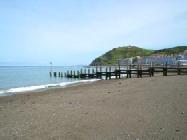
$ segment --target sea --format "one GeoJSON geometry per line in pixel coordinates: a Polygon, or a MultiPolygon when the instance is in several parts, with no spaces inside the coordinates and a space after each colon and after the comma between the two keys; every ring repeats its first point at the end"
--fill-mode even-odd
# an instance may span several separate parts
{"type": "Polygon", "coordinates": [[[33,91],[40,90],[44,90],[50,88],[61,87],[65,87],[69,85],[72,85],[80,83],[93,82],[99,80],[97,79],[80,79],[61,77],[56,77],[50,76],[49,72],[66,72],[69,70],[73,70],[77,71],[78,70],[88,68],[85,66],[52,66],[54,67],[48,66],[0,66],[0,96],[7,96],[23,92],[33,91]]]}

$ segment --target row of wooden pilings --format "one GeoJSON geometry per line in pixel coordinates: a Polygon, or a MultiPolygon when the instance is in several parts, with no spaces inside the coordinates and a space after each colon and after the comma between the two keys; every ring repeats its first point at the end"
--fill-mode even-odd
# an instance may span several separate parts
{"type": "Polygon", "coordinates": [[[50,72],[50,76],[58,77],[75,78],[83,78],[81,79],[89,78],[89,79],[93,78],[97,78],[102,79],[102,78],[107,79],[112,79],[112,77],[117,78],[115,79],[120,79],[122,76],[127,75],[124,77],[128,78],[132,78],[130,77],[134,74],[138,75],[136,76],[138,77],[142,77],[142,75],[145,75],[154,76],[154,68],[150,66],[147,70],[142,69],[142,65],[136,65],[137,69],[132,69],[132,65],[127,65],[125,70],[124,68],[123,70],[122,66],[118,65],[119,66],[115,66],[115,67],[112,71],[112,67],[111,66],[107,67],[105,65],[105,68],[101,66],[99,67],[85,69],[81,69],[77,71],[70,70],[64,73],[62,72],[50,72]]]}
{"type": "Polygon", "coordinates": [[[75,78],[79,78],[84,79],[89,78],[89,79],[93,78],[106,79],[112,79],[112,77],[118,79],[120,79],[122,76],[127,78],[131,78],[133,74],[134,75],[135,75],[139,78],[143,76],[143,75],[154,76],[154,73],[163,73],[163,76],[167,76],[169,72],[170,73],[175,73],[179,75],[185,73],[187,73],[187,67],[181,67],[179,63],[178,64],[173,66],[169,65],[168,66],[166,62],[164,65],[158,66],[152,64],[150,65],[145,65],[147,66],[141,64],[131,65],[126,65],[124,70],[120,65],[114,67],[113,71],[111,66],[107,67],[105,65],[105,68],[101,66],[100,67],[96,66],[95,68],[81,69],[77,71],[70,70],[64,73],[62,72],[50,72],[50,76],[58,77],[75,78]]]}

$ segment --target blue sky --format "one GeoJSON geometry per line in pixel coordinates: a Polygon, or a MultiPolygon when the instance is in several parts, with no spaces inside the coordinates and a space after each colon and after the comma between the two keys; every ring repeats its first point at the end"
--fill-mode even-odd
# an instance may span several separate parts
{"type": "Polygon", "coordinates": [[[187,0],[29,0],[0,0],[0,65],[49,65],[50,60],[56,65],[65,65],[88,64],[96,57],[115,47],[127,45],[134,45],[145,48],[152,49],[158,49],[180,45],[187,45],[187,0]]]}

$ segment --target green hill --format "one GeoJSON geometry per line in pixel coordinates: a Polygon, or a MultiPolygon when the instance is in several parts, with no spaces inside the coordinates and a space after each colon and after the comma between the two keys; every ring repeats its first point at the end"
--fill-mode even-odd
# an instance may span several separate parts
{"type": "Polygon", "coordinates": [[[178,54],[184,52],[184,50],[187,50],[187,46],[175,46],[177,47],[163,49],[159,50],[157,50],[153,53],[157,54],[170,55],[175,54],[173,55],[178,54]]]}
{"type": "Polygon", "coordinates": [[[187,46],[178,46],[173,48],[169,48],[160,50],[150,50],[141,48],[134,46],[125,46],[123,47],[115,48],[107,52],[101,56],[92,61],[90,65],[107,65],[116,64],[118,60],[132,57],[139,56],[149,56],[155,54],[167,55],[176,54],[182,53],[184,50],[187,50],[187,46]]]}

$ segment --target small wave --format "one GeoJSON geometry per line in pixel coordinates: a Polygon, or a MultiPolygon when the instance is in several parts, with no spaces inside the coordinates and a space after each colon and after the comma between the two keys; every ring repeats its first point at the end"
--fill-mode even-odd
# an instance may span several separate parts
{"type": "Polygon", "coordinates": [[[55,84],[48,84],[44,85],[32,86],[23,87],[13,88],[6,90],[0,90],[0,95],[3,95],[7,93],[14,93],[12,94],[17,93],[32,91],[36,91],[37,90],[50,88],[55,87],[65,87],[69,85],[72,85],[82,83],[87,83],[97,81],[100,79],[91,79],[89,80],[82,80],[70,82],[66,82],[55,84]]]}

